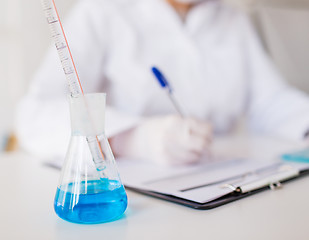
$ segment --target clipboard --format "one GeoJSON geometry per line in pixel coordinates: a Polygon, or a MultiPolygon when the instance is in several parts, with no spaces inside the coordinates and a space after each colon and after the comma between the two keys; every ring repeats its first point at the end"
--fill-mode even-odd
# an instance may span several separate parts
{"type": "Polygon", "coordinates": [[[309,174],[309,164],[287,163],[283,161],[278,161],[271,163],[263,163],[251,161],[244,159],[239,159],[235,160],[226,160],[219,163],[211,164],[206,164],[202,166],[197,166],[187,169],[174,169],[169,173],[169,169],[162,169],[158,171],[159,167],[149,166],[141,166],[140,163],[128,164],[131,160],[127,160],[118,162],[118,167],[124,184],[127,189],[160,199],[192,208],[202,210],[209,210],[226,204],[258,193],[270,189],[274,190],[281,187],[287,182],[300,178],[309,174]],[[204,201],[200,201],[189,195],[183,195],[173,192],[172,188],[167,187],[164,189],[164,181],[169,182],[169,180],[185,178],[192,174],[202,175],[204,170],[206,175],[208,171],[222,171],[227,173],[227,175],[210,181],[197,183],[192,181],[193,186],[190,188],[179,188],[183,191],[188,192],[200,189],[200,194],[204,191],[212,191],[213,188],[217,187],[221,188],[225,187],[229,191],[222,191],[222,194],[218,193],[214,197],[204,201]],[[149,168],[150,172],[146,172],[146,174],[141,173],[149,168]],[[152,183],[157,183],[162,181],[163,183],[155,185],[152,183]],[[237,170],[234,175],[230,173],[237,170]],[[153,170],[153,176],[149,173],[153,170]],[[166,174],[172,174],[167,177],[166,174]],[[145,179],[144,175],[148,175],[145,179]],[[226,171],[229,169],[233,171],[226,171]]]}

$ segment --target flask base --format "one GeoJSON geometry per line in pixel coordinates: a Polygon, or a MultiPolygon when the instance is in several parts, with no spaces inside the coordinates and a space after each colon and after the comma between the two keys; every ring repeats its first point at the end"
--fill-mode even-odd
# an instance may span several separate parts
{"type": "Polygon", "coordinates": [[[112,221],[118,219],[125,211],[127,207],[127,196],[124,187],[118,181],[108,180],[104,181],[100,180],[93,180],[89,181],[85,181],[77,183],[70,183],[62,186],[57,189],[54,205],[55,212],[62,219],[75,223],[88,224],[94,224],[112,221]]]}

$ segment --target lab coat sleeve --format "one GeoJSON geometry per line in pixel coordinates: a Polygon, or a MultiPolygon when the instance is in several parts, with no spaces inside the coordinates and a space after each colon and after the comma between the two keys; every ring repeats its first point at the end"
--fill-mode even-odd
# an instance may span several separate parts
{"type": "MultiPolygon", "coordinates": [[[[34,78],[26,95],[21,101],[17,111],[16,132],[21,147],[31,153],[44,158],[63,158],[69,142],[70,134],[69,105],[66,97],[68,93],[67,83],[56,51],[53,47],[50,48],[46,57],[34,78]]],[[[98,92],[105,82],[104,75],[104,62],[108,51],[109,37],[108,21],[109,15],[113,13],[113,7],[108,1],[90,0],[79,2],[72,11],[66,20],[64,27],[83,87],[85,93],[90,92],[98,92]],[[104,7],[99,7],[104,3],[104,7]]],[[[139,118],[122,113],[118,111],[111,106],[107,106],[106,112],[108,132],[108,137],[128,129],[137,123],[139,118]]]]}
{"type": "Polygon", "coordinates": [[[247,74],[249,82],[248,91],[249,104],[248,108],[249,124],[252,130],[256,132],[279,136],[284,138],[298,140],[303,139],[305,134],[309,128],[309,97],[304,93],[292,87],[283,80],[273,64],[265,52],[259,39],[249,21],[244,18],[242,22],[242,29],[244,34],[243,41],[245,59],[247,70],[247,74]]]}

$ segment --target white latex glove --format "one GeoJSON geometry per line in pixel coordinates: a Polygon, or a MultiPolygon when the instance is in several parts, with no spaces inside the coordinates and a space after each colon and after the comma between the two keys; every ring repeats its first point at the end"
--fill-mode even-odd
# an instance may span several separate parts
{"type": "Polygon", "coordinates": [[[208,153],[212,137],[212,130],[211,125],[207,122],[191,118],[185,118],[175,115],[170,116],[149,118],[140,125],[126,132],[116,136],[110,139],[111,145],[116,156],[123,157],[146,160],[165,165],[178,165],[198,162],[202,157],[208,153]]]}

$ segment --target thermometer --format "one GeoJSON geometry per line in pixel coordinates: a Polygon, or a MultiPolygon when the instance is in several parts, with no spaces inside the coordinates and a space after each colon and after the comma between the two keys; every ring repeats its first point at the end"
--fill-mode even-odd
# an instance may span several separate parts
{"type": "MultiPolygon", "coordinates": [[[[67,39],[55,4],[54,0],[41,0],[43,8],[50,30],[52,38],[54,41],[61,63],[62,67],[68,83],[69,87],[70,93],[72,97],[80,95],[84,95],[83,89],[77,71],[67,39]]],[[[93,158],[94,163],[98,172],[99,172],[100,176],[104,178],[103,170],[106,168],[104,159],[105,159],[103,151],[97,136],[87,136],[87,140],[89,148],[93,158]]],[[[85,103],[87,107],[86,98],[85,103]]]]}

